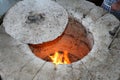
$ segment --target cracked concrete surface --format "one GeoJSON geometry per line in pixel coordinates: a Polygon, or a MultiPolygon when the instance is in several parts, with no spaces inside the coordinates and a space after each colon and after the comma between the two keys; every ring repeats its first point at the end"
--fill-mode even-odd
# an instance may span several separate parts
{"type": "Polygon", "coordinates": [[[112,39],[113,38],[109,35],[108,31],[112,30],[113,28],[119,25],[119,21],[112,15],[111,15],[102,9],[98,7],[91,3],[84,0],[75,0],[77,1],[69,0],[55,0],[61,5],[68,11],[69,15],[75,18],[80,22],[93,34],[94,38],[94,44],[93,48],[89,54],[86,57],[79,61],[73,63],[69,65],[58,65],[56,69],[55,68],[55,67],[51,62],[46,62],[36,57],[30,50],[28,46],[28,45],[22,43],[16,40],[10,36],[4,31],[4,27],[0,25],[0,74],[3,80],[120,80],[120,32],[116,38],[113,42],[111,48],[111,50],[108,49],[108,47],[112,39]]]}

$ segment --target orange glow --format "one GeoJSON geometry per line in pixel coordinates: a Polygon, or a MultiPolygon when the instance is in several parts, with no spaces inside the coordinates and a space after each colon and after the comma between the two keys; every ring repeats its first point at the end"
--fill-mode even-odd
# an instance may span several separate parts
{"type": "Polygon", "coordinates": [[[65,53],[55,52],[55,54],[51,56],[49,56],[54,64],[56,65],[61,64],[70,64],[71,63],[68,57],[68,52],[66,51],[63,52],[65,53]]]}

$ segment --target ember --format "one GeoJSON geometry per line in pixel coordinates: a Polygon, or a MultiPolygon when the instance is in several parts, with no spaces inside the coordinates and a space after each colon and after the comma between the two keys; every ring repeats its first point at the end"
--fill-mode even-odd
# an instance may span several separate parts
{"type": "Polygon", "coordinates": [[[52,56],[49,56],[54,64],[56,65],[61,64],[70,64],[71,63],[68,57],[68,52],[66,51],[62,52],[54,52],[56,53],[52,56]]]}

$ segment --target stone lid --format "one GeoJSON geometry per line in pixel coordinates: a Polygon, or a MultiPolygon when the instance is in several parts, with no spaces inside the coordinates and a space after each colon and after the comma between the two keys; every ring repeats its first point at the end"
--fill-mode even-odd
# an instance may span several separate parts
{"type": "Polygon", "coordinates": [[[68,15],[65,9],[61,6],[54,2],[50,0],[24,0],[19,2],[10,9],[7,13],[5,17],[3,22],[3,26],[5,27],[6,32],[14,38],[19,40],[24,43],[29,43],[36,44],[45,42],[54,40],[55,39],[62,34],[67,24],[68,20],[68,15]]]}

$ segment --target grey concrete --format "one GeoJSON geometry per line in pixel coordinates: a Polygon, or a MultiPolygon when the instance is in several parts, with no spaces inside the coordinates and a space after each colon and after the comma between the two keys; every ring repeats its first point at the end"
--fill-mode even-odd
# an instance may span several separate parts
{"type": "Polygon", "coordinates": [[[60,4],[68,11],[69,15],[75,18],[85,26],[87,30],[88,30],[93,33],[94,39],[94,44],[93,48],[88,55],[81,60],[80,60],[69,65],[58,65],[56,69],[55,68],[55,67],[51,62],[46,62],[38,58],[32,53],[27,45],[20,42],[11,37],[5,32],[3,27],[0,27],[0,75],[2,76],[3,80],[119,80],[120,78],[120,47],[119,49],[120,43],[120,32],[117,37],[114,41],[112,45],[111,50],[108,49],[108,47],[112,39],[113,38],[109,35],[109,31],[113,29],[114,27],[118,26],[120,22],[112,15],[106,12],[100,8],[91,3],[87,2],[83,0],[74,0],[76,1],[70,0],[57,0],[59,4],[60,4]],[[95,14],[97,13],[101,15],[99,15],[95,14]]]}

